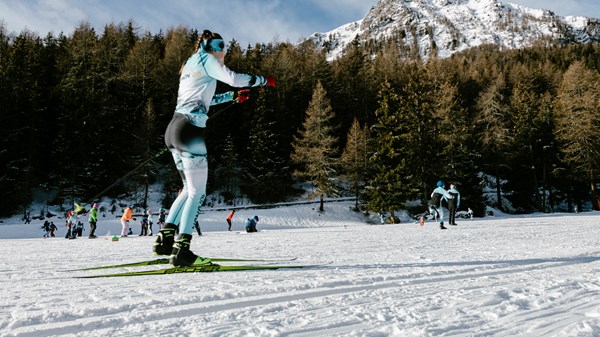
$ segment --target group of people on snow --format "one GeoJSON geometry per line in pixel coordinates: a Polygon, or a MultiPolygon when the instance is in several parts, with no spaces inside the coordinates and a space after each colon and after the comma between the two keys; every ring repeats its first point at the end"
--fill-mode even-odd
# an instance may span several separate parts
{"type": "Polygon", "coordinates": [[[444,214],[443,203],[446,203],[448,211],[448,221],[449,225],[456,226],[456,213],[460,205],[460,193],[457,189],[457,183],[450,183],[450,188],[446,190],[444,181],[441,180],[437,182],[436,187],[431,194],[427,211],[420,217],[420,225],[423,226],[425,222],[429,217],[438,221],[440,225],[440,229],[448,229],[444,225],[444,214]]]}

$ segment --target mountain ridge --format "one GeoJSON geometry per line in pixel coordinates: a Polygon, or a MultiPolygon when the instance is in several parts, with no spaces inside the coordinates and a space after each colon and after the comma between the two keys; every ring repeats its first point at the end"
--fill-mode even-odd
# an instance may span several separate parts
{"type": "Polygon", "coordinates": [[[564,43],[586,44],[600,42],[600,19],[578,16],[560,16],[549,10],[528,8],[517,4],[503,2],[496,0],[381,0],[371,8],[363,19],[343,25],[328,32],[313,34],[308,38],[327,50],[329,61],[340,56],[347,45],[357,38],[362,45],[369,45],[372,52],[376,53],[385,45],[393,42],[404,52],[400,55],[406,57],[417,56],[425,60],[432,57],[445,58],[470,48],[488,44],[495,44],[504,49],[511,49],[527,47],[539,43],[554,45],[564,43]]]}

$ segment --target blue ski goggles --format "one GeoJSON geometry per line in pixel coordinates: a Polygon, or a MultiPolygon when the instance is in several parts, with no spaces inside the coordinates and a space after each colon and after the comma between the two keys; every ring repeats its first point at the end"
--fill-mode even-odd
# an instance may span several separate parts
{"type": "Polygon", "coordinates": [[[209,40],[206,46],[207,51],[224,52],[225,50],[225,44],[223,40],[221,39],[212,39],[210,40],[209,40]]]}

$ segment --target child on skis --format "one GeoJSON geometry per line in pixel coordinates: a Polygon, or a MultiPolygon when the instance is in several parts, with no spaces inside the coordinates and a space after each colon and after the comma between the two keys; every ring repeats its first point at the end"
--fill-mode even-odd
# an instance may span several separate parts
{"type": "Polygon", "coordinates": [[[141,231],[139,235],[140,236],[147,236],[148,232],[148,215],[145,211],[142,216],[142,220],[140,221],[141,227],[141,231]]]}
{"type": "Polygon", "coordinates": [[[68,221],[69,236],[68,239],[76,239],[77,237],[77,224],[78,220],[77,215],[75,211],[71,211],[70,214],[68,221]]]}
{"type": "Polygon", "coordinates": [[[163,228],[165,224],[166,214],[166,209],[161,207],[159,211],[159,215],[158,220],[159,230],[163,228]]]}
{"type": "Polygon", "coordinates": [[[148,236],[152,236],[153,234],[153,213],[149,208],[146,213],[147,215],[147,228],[148,236]]]}
{"type": "Polygon", "coordinates": [[[48,238],[50,235],[50,225],[49,221],[46,220],[42,226],[41,228],[44,230],[44,234],[43,236],[44,238],[48,238]]]}
{"type": "Polygon", "coordinates": [[[177,103],[174,115],[165,132],[165,143],[172,153],[175,164],[183,180],[183,189],[172,205],[164,227],[158,234],[153,250],[158,255],[170,255],[170,263],[176,266],[211,263],[210,259],[205,259],[198,256],[189,249],[195,220],[206,197],[206,188],[208,172],[207,151],[205,141],[206,126],[210,106],[232,101],[240,103],[248,99],[248,90],[230,91],[215,95],[218,80],[233,87],[242,87],[275,86],[275,79],[271,76],[258,76],[236,73],[226,67],[224,61],[226,50],[224,41],[220,34],[205,30],[200,37],[194,54],[190,56],[181,69],[177,103]],[[180,234],[175,241],[175,232],[178,228],[180,234]]]}
{"type": "Polygon", "coordinates": [[[51,237],[55,237],[55,231],[59,230],[58,229],[56,225],[52,222],[51,222],[49,227],[50,229],[50,235],[51,237]]]}
{"type": "Polygon", "coordinates": [[[77,237],[81,237],[83,233],[84,226],[83,222],[82,222],[78,220],[76,226],[77,237]]]}

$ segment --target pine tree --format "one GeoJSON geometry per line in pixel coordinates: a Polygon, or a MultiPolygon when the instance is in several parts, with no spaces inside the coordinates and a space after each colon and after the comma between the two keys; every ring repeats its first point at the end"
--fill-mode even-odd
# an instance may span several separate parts
{"type": "Polygon", "coordinates": [[[320,200],[320,204],[319,211],[324,212],[324,195],[332,196],[336,194],[336,190],[334,180],[337,173],[336,166],[336,150],[335,146],[337,139],[333,137],[334,127],[330,124],[334,114],[331,107],[330,101],[326,98],[327,93],[319,81],[315,87],[312,98],[306,111],[306,116],[300,136],[294,138],[293,151],[290,158],[301,167],[294,172],[295,176],[303,178],[314,185],[315,190],[311,197],[319,196],[320,200]]]}
{"type": "Polygon", "coordinates": [[[506,84],[503,76],[498,76],[497,80],[481,93],[477,101],[477,106],[479,113],[476,122],[479,128],[479,139],[483,147],[484,156],[488,161],[496,180],[497,207],[501,210],[503,209],[500,179],[500,167],[506,160],[506,151],[511,143],[510,124],[506,94],[506,84]]]}
{"type": "Polygon", "coordinates": [[[368,129],[365,127],[361,127],[360,123],[355,119],[348,133],[346,146],[342,154],[340,162],[342,166],[342,171],[347,174],[352,185],[355,197],[355,210],[359,211],[359,199],[362,189],[367,178],[367,171],[369,154],[368,141],[368,129]]]}
{"type": "Polygon", "coordinates": [[[275,113],[274,108],[274,98],[272,94],[268,89],[261,88],[257,101],[256,110],[253,116],[250,129],[249,142],[247,150],[249,157],[244,165],[243,174],[246,179],[244,187],[245,193],[249,195],[252,200],[259,202],[269,202],[282,200],[285,194],[288,190],[289,172],[287,161],[277,150],[281,147],[280,142],[277,123],[272,119],[275,113]]]}
{"type": "Polygon", "coordinates": [[[217,176],[221,186],[224,188],[224,192],[222,193],[226,203],[228,203],[233,200],[235,195],[237,194],[236,187],[240,186],[241,181],[240,178],[241,171],[239,166],[239,162],[232,136],[229,133],[225,139],[222,154],[221,165],[217,171],[217,176]]]}
{"type": "Polygon", "coordinates": [[[583,62],[576,61],[567,70],[560,85],[555,102],[556,108],[556,137],[561,143],[560,149],[564,156],[563,160],[570,165],[572,172],[583,179],[588,179],[593,197],[598,197],[595,185],[595,179],[597,178],[600,165],[600,116],[600,76],[598,72],[588,69],[583,62]]]}
{"type": "Polygon", "coordinates": [[[368,187],[368,204],[370,209],[381,213],[390,212],[391,218],[395,219],[395,210],[406,208],[406,201],[414,197],[411,173],[407,160],[409,150],[408,145],[404,140],[407,133],[406,117],[402,116],[400,96],[396,93],[389,81],[385,81],[382,85],[379,95],[379,108],[375,111],[376,122],[372,127],[372,146],[373,154],[369,161],[369,165],[373,172],[373,177],[368,187]]]}

